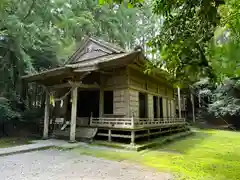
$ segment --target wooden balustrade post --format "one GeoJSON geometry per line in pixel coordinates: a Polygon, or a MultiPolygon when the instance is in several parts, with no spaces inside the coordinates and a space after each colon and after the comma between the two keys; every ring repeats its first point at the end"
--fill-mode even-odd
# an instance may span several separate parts
{"type": "Polygon", "coordinates": [[[90,120],[89,125],[92,126],[92,120],[93,116],[91,115],[94,113],[91,112],[90,120]]]}

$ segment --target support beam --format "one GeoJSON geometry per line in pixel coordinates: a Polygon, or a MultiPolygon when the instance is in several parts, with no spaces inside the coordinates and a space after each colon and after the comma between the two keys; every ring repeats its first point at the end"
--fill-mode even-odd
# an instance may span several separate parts
{"type": "Polygon", "coordinates": [[[178,104],[179,118],[183,117],[181,115],[181,110],[182,112],[181,107],[181,98],[180,89],[178,86],[178,104]]]}
{"type": "Polygon", "coordinates": [[[150,140],[150,128],[148,131],[148,140],[150,140]]]}
{"type": "Polygon", "coordinates": [[[111,142],[112,141],[111,138],[111,129],[109,129],[108,132],[108,141],[111,142]]]}
{"type": "Polygon", "coordinates": [[[168,102],[167,106],[168,104],[168,117],[171,118],[172,117],[172,113],[171,110],[172,112],[171,105],[171,99],[168,99],[167,103],[168,102]]]}
{"type": "MultiPolygon", "coordinates": [[[[90,88],[97,89],[100,87],[96,84],[84,84],[80,82],[74,82],[74,86],[84,88],[90,88]]],[[[51,89],[57,89],[69,87],[72,87],[71,83],[65,83],[63,84],[59,84],[51,86],[48,87],[51,89]]]]}
{"type": "Polygon", "coordinates": [[[131,145],[135,145],[135,131],[131,131],[131,145]]]}
{"type": "Polygon", "coordinates": [[[103,75],[101,73],[100,78],[100,88],[99,103],[99,117],[103,117],[104,113],[104,84],[105,84],[103,75]]]}
{"type": "Polygon", "coordinates": [[[78,88],[76,87],[75,86],[72,90],[71,94],[72,98],[72,102],[71,117],[70,132],[70,142],[75,142],[75,138],[76,126],[77,108],[77,104],[78,88]]]}
{"type": "Polygon", "coordinates": [[[47,139],[48,137],[49,124],[49,120],[50,104],[50,98],[48,93],[46,89],[45,107],[44,116],[44,126],[43,135],[43,139],[47,139]]]}

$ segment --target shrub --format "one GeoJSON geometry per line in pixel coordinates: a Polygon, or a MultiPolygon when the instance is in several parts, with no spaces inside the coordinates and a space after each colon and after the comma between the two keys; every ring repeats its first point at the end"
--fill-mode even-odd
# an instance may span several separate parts
{"type": "Polygon", "coordinates": [[[21,116],[19,112],[15,110],[11,107],[11,104],[7,98],[1,97],[0,98],[0,121],[3,122],[7,121],[12,120],[20,119],[21,116]]]}
{"type": "Polygon", "coordinates": [[[43,117],[43,109],[39,108],[33,108],[35,109],[31,109],[25,110],[22,114],[22,119],[25,121],[30,121],[34,122],[32,121],[38,121],[39,123],[39,119],[43,117]]]}

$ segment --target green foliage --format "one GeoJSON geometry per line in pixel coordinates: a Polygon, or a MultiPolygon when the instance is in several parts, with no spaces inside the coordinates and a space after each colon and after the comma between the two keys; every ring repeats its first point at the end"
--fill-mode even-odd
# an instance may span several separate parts
{"type": "Polygon", "coordinates": [[[201,78],[200,80],[194,83],[192,87],[193,87],[195,91],[201,95],[201,97],[211,97],[212,95],[212,91],[216,89],[216,85],[208,78],[201,78]]]}
{"type": "Polygon", "coordinates": [[[39,123],[40,119],[44,117],[43,116],[44,110],[41,108],[36,108],[32,109],[28,109],[21,113],[21,118],[25,121],[31,121],[31,122],[35,121],[39,123]]]}
{"type": "Polygon", "coordinates": [[[149,44],[160,50],[162,59],[159,63],[165,66],[165,67],[175,78],[181,82],[188,81],[188,80],[193,81],[197,80],[200,76],[208,76],[211,78],[215,78],[212,68],[206,55],[206,51],[208,46],[208,42],[212,39],[215,29],[220,22],[218,11],[217,11],[220,1],[211,0],[197,1],[199,0],[190,1],[186,0],[182,1],[175,1],[155,0],[153,9],[154,13],[158,14],[165,17],[165,19],[159,33],[149,44]]]}
{"type": "MultiPolygon", "coordinates": [[[[201,95],[201,100],[203,103],[203,107],[201,107],[200,111],[208,114],[204,114],[206,115],[213,115],[217,117],[232,116],[236,116],[240,115],[240,95],[239,97],[240,89],[240,82],[239,78],[225,79],[221,84],[217,84],[213,82],[206,78],[202,79],[194,84],[194,90],[196,93],[201,95]],[[210,99],[210,102],[206,102],[205,99],[210,99]],[[203,111],[206,110],[206,112],[203,111]]],[[[200,117],[205,115],[200,113],[200,117]]]]}
{"type": "Polygon", "coordinates": [[[219,85],[213,92],[212,95],[212,103],[210,104],[208,109],[210,113],[213,113],[216,117],[229,115],[232,116],[236,116],[240,115],[240,95],[239,97],[240,91],[240,86],[239,79],[228,79],[226,80],[225,80],[224,84],[219,85]]]}
{"type": "Polygon", "coordinates": [[[219,10],[222,18],[221,27],[219,27],[215,33],[214,41],[210,45],[209,52],[209,56],[211,59],[211,64],[215,71],[218,76],[218,81],[223,81],[226,77],[231,78],[240,77],[240,52],[239,54],[240,46],[240,38],[239,34],[240,30],[240,16],[239,12],[240,6],[238,1],[234,0],[227,0],[225,6],[222,6],[219,10]]]}
{"type": "MultiPolygon", "coordinates": [[[[131,49],[138,43],[138,39],[143,36],[143,31],[149,37],[150,32],[146,29],[153,27],[150,20],[151,15],[151,10],[147,5],[143,9],[131,8],[127,8],[124,4],[115,6],[107,4],[101,5],[95,0],[72,0],[68,1],[62,0],[51,1],[47,0],[1,0],[0,5],[0,66],[0,95],[5,97],[4,93],[9,92],[13,93],[13,97],[19,97],[26,99],[24,96],[20,96],[21,88],[24,86],[20,78],[23,74],[30,74],[51,68],[57,67],[64,63],[77,47],[79,43],[86,35],[91,36],[96,36],[110,42],[118,44],[124,48],[131,49]],[[139,29],[138,26],[142,21],[143,18],[144,22],[139,29]]],[[[35,97],[37,93],[35,87],[31,86],[28,90],[29,102],[28,104],[31,109],[31,102],[35,97]]],[[[147,38],[141,41],[142,46],[146,44],[147,38]]],[[[132,1],[134,4],[136,1],[132,1]]]]}
{"type": "Polygon", "coordinates": [[[9,120],[18,119],[20,118],[20,113],[19,113],[12,108],[9,102],[9,100],[3,97],[0,97],[0,122],[4,122],[9,120]]]}
{"type": "Polygon", "coordinates": [[[118,4],[122,4],[127,5],[128,8],[137,7],[142,6],[142,5],[144,1],[145,0],[100,0],[99,3],[100,5],[105,4],[107,3],[111,5],[118,4]]]}
{"type": "MultiPolygon", "coordinates": [[[[67,58],[71,55],[85,35],[92,36],[96,36],[109,42],[118,44],[124,48],[128,49],[132,49],[139,44],[151,59],[155,60],[153,64],[149,65],[147,69],[151,69],[164,67],[178,83],[184,84],[197,81],[202,77],[207,77],[221,82],[227,77],[239,77],[239,46],[240,42],[239,33],[240,29],[239,4],[238,0],[204,0],[200,1],[178,0],[173,1],[159,0],[147,1],[149,0],[131,0],[127,1],[119,0],[104,0],[100,1],[90,0],[56,0],[52,1],[46,0],[1,0],[0,5],[0,64],[2,65],[0,69],[0,95],[5,97],[4,92],[12,92],[16,98],[22,97],[19,95],[22,87],[20,76],[24,74],[29,74],[59,66],[65,62],[67,58]]],[[[214,89],[202,88],[201,93],[207,95],[214,89]]],[[[20,112],[23,110],[16,108],[18,105],[11,105],[14,111],[20,112]]],[[[36,93],[33,88],[29,88],[30,93],[36,93]]],[[[31,101],[28,106],[31,107],[31,101]]]]}

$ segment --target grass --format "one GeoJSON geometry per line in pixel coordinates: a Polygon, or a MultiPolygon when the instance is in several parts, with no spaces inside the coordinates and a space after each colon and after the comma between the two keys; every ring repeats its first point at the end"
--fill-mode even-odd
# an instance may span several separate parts
{"type": "Polygon", "coordinates": [[[186,137],[164,145],[155,147],[154,149],[145,150],[140,152],[133,151],[125,152],[127,151],[118,152],[111,150],[100,150],[89,148],[82,148],[73,150],[84,154],[119,161],[126,160],[151,167],[161,171],[169,172],[175,175],[176,179],[197,180],[240,180],[240,133],[227,131],[213,130],[206,131],[201,130],[196,132],[194,135],[186,137]]]}
{"type": "Polygon", "coordinates": [[[21,145],[27,144],[31,144],[30,139],[26,138],[10,137],[6,137],[8,138],[1,138],[0,141],[0,148],[4,148],[16,146],[21,145]]]}

